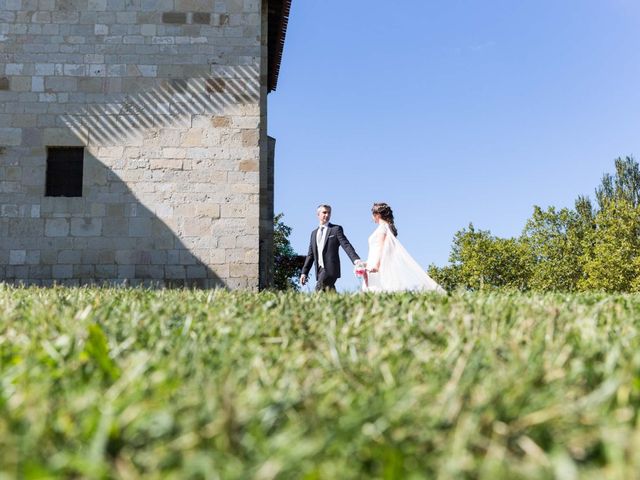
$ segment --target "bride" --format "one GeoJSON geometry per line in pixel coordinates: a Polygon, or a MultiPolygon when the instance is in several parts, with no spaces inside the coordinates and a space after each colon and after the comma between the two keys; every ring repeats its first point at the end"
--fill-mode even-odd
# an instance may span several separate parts
{"type": "Polygon", "coordinates": [[[428,275],[410,255],[397,239],[397,233],[392,210],[387,203],[373,203],[372,211],[373,221],[379,225],[369,238],[369,251],[363,285],[363,291],[379,292],[402,291],[435,291],[441,293],[446,293],[444,289],[428,275]]]}

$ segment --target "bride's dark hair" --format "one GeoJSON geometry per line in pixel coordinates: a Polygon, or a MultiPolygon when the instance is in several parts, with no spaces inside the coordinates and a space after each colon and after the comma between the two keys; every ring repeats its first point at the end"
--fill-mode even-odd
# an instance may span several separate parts
{"type": "Polygon", "coordinates": [[[397,229],[394,223],[394,219],[393,212],[390,206],[385,203],[381,202],[379,203],[374,203],[371,210],[373,214],[379,214],[381,219],[387,223],[388,223],[391,230],[396,238],[398,234],[397,229]]]}

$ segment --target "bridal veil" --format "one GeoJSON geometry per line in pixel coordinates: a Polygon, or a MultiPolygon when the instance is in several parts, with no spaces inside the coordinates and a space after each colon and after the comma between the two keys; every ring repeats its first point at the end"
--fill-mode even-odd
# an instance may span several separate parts
{"type": "Polygon", "coordinates": [[[383,242],[380,252],[380,264],[378,273],[369,273],[368,284],[363,290],[367,291],[389,292],[400,291],[435,291],[439,293],[446,293],[444,289],[424,271],[420,265],[416,262],[393,234],[386,223],[381,222],[378,228],[370,240],[370,257],[379,239],[383,242]]]}

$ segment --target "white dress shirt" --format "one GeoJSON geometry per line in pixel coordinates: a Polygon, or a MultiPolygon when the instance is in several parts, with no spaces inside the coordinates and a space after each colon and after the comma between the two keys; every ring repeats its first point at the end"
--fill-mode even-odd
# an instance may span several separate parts
{"type": "Polygon", "coordinates": [[[325,242],[328,229],[327,224],[323,225],[320,225],[318,229],[316,240],[317,244],[318,258],[317,260],[320,267],[324,268],[323,253],[323,249],[325,242]]]}

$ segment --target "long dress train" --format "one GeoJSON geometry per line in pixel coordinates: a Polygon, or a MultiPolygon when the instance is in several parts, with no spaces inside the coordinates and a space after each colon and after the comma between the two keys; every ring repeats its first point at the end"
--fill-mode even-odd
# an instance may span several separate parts
{"type": "Polygon", "coordinates": [[[368,272],[368,281],[363,284],[363,291],[382,292],[405,291],[435,291],[439,293],[446,293],[444,289],[424,271],[420,265],[414,260],[394,235],[386,222],[380,221],[378,226],[369,238],[369,254],[366,267],[370,268],[379,264],[378,273],[368,272]]]}

